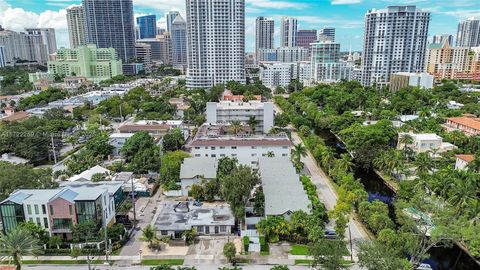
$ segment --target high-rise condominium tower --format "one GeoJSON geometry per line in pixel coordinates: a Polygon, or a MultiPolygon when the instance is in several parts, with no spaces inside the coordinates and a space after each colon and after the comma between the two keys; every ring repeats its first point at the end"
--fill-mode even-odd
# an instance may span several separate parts
{"type": "Polygon", "coordinates": [[[98,48],[114,48],[119,56],[125,63],[135,57],[135,40],[134,21],[132,0],[82,0],[86,22],[87,42],[92,44],[96,44],[98,48]]]}
{"type": "Polygon", "coordinates": [[[480,46],[480,20],[478,19],[471,18],[467,20],[463,21],[458,24],[457,35],[456,46],[461,47],[475,47],[480,46]]]}
{"type": "Polygon", "coordinates": [[[432,41],[433,44],[440,44],[447,40],[450,46],[453,46],[453,36],[448,34],[443,34],[439,35],[434,35],[432,41]]]}
{"type": "Polygon", "coordinates": [[[86,45],[86,28],[85,24],[84,11],[82,6],[78,6],[67,9],[67,22],[69,35],[69,39],[71,48],[76,48],[82,45],[86,45]]]}
{"type": "Polygon", "coordinates": [[[261,17],[257,17],[256,20],[256,44],[255,51],[257,59],[258,59],[259,51],[261,49],[273,49],[274,47],[274,20],[271,18],[261,17]]]}
{"type": "Polygon", "coordinates": [[[328,41],[335,42],[335,28],[333,27],[328,27],[326,26],[319,30],[319,38],[318,36],[319,41],[328,41]]]}
{"type": "Polygon", "coordinates": [[[308,49],[312,48],[311,47],[311,44],[315,42],[317,39],[317,30],[299,30],[297,31],[296,42],[296,46],[301,47],[308,49]]]}
{"type": "Polygon", "coordinates": [[[51,28],[25,28],[26,32],[31,35],[40,35],[42,36],[43,44],[45,45],[47,53],[49,54],[53,54],[57,51],[56,38],[55,33],[55,29],[51,28]]]}
{"type": "Polygon", "coordinates": [[[178,15],[173,22],[171,28],[172,57],[172,63],[174,67],[179,68],[186,68],[187,62],[187,30],[186,23],[182,16],[178,15]]]}
{"type": "Polygon", "coordinates": [[[283,47],[294,47],[296,46],[296,42],[297,26],[298,23],[296,18],[287,17],[283,17],[281,20],[281,41],[280,46],[283,47]]]}
{"type": "Polygon", "coordinates": [[[166,32],[171,32],[172,24],[175,19],[180,13],[177,11],[170,11],[165,14],[165,15],[167,26],[166,32]]]}
{"type": "Polygon", "coordinates": [[[219,84],[224,84],[232,80],[245,83],[245,0],[186,0],[188,53],[187,88],[207,88],[219,84]]]}
{"type": "Polygon", "coordinates": [[[380,86],[387,84],[392,73],[403,72],[423,72],[426,53],[427,40],[430,17],[430,12],[416,8],[415,6],[390,6],[386,8],[378,10],[374,9],[367,12],[365,18],[364,51],[362,59],[362,75],[361,84],[369,86],[375,83],[380,86]]]}
{"type": "Polygon", "coordinates": [[[155,38],[155,37],[157,33],[157,27],[156,16],[154,15],[149,15],[145,16],[137,17],[137,23],[139,30],[139,39],[150,38],[155,38]]]}

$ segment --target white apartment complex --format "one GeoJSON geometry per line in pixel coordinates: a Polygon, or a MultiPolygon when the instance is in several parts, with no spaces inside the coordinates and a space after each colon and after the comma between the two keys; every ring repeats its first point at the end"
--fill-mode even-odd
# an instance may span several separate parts
{"type": "Polygon", "coordinates": [[[312,43],[311,64],[311,80],[315,82],[335,82],[344,79],[349,80],[353,79],[353,72],[354,66],[352,62],[348,62],[340,61],[340,44],[329,40],[312,43]]]}
{"type": "Polygon", "coordinates": [[[289,158],[293,144],[285,133],[272,135],[232,134],[228,133],[229,126],[204,124],[199,129],[197,134],[188,146],[193,157],[208,157],[220,159],[224,157],[236,158],[240,164],[257,166],[259,158],[271,156],[289,158]]]}
{"type": "Polygon", "coordinates": [[[71,8],[67,9],[67,22],[69,35],[69,39],[71,48],[76,48],[80,46],[86,45],[86,39],[85,22],[84,11],[82,6],[76,6],[71,8]]]}
{"type": "Polygon", "coordinates": [[[245,83],[245,0],[186,0],[187,26],[187,50],[188,54],[187,61],[187,88],[208,88],[218,84],[224,84],[232,80],[245,83]]]}
{"type": "Polygon", "coordinates": [[[408,86],[417,87],[425,89],[433,89],[434,76],[429,74],[425,72],[419,73],[397,72],[399,73],[392,74],[390,81],[390,90],[395,92],[403,88],[408,86]]]}
{"type": "Polygon", "coordinates": [[[412,149],[416,153],[432,152],[436,152],[440,153],[452,150],[456,148],[453,144],[443,142],[443,138],[435,134],[423,133],[425,134],[403,133],[398,134],[399,141],[397,145],[397,149],[403,149],[406,145],[400,142],[401,138],[409,135],[412,139],[412,143],[406,146],[412,149]]]}
{"type": "Polygon", "coordinates": [[[268,61],[290,62],[305,61],[309,61],[309,49],[302,47],[278,47],[280,48],[268,49],[258,49],[257,62],[268,61]]]}
{"type": "Polygon", "coordinates": [[[296,18],[288,17],[282,17],[281,22],[281,28],[280,39],[281,37],[280,46],[283,47],[295,47],[296,45],[296,39],[298,22],[296,18]]]}
{"type": "Polygon", "coordinates": [[[373,9],[368,11],[365,16],[364,47],[362,61],[362,77],[361,84],[369,86],[375,83],[379,86],[384,86],[389,82],[391,73],[404,72],[422,72],[424,68],[429,24],[430,20],[430,12],[425,10],[419,9],[414,6],[390,6],[386,8],[377,10],[373,9]]]}
{"type": "Polygon", "coordinates": [[[305,85],[309,85],[310,81],[311,73],[311,63],[306,61],[286,63],[273,61],[275,62],[260,62],[259,66],[260,70],[260,79],[265,86],[274,89],[278,86],[282,86],[283,87],[288,86],[293,79],[297,80],[305,85]]]}
{"type": "Polygon", "coordinates": [[[209,124],[227,124],[235,121],[239,121],[244,124],[248,124],[250,118],[254,117],[257,122],[257,126],[254,131],[268,133],[274,125],[274,106],[272,102],[263,102],[256,100],[252,100],[247,102],[239,101],[221,101],[217,103],[213,102],[207,102],[206,114],[207,116],[206,122],[209,124]]]}

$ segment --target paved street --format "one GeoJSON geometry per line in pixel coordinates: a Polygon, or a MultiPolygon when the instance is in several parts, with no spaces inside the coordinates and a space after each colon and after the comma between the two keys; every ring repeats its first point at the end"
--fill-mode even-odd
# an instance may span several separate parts
{"type": "MultiPolygon", "coordinates": [[[[137,221],[138,219],[137,230],[133,234],[131,238],[127,243],[121,250],[120,256],[132,256],[139,255],[139,251],[142,245],[142,241],[139,239],[142,235],[141,229],[146,227],[149,223],[150,225],[152,221],[156,212],[159,212],[157,208],[162,206],[158,201],[161,197],[161,193],[160,188],[155,195],[150,198],[139,198],[136,203],[137,221]]],[[[132,214],[131,216],[133,221],[132,214]]]]}
{"type": "MultiPolygon", "coordinates": [[[[52,265],[38,265],[34,266],[23,266],[22,269],[41,270],[66,270],[64,269],[73,270],[88,270],[88,265],[78,266],[68,266],[68,267],[60,265],[56,266],[52,265]]],[[[151,267],[143,266],[128,266],[123,267],[119,266],[94,266],[96,270],[115,270],[119,269],[138,270],[149,270],[151,267]]],[[[240,267],[244,270],[269,270],[274,266],[268,265],[249,265],[240,267]]],[[[232,266],[230,265],[200,265],[195,267],[199,270],[216,270],[220,267],[227,266],[232,266]]],[[[307,266],[289,266],[289,270],[307,270],[311,268],[307,266]]],[[[361,269],[355,266],[349,269],[356,270],[361,269]]]]}
{"type": "MultiPolygon", "coordinates": [[[[309,151],[306,157],[302,157],[302,161],[305,165],[305,168],[310,172],[312,181],[317,187],[317,192],[321,201],[323,202],[328,210],[331,210],[335,207],[337,199],[337,195],[333,187],[329,182],[328,177],[322,169],[318,165],[316,161],[309,151]]],[[[352,218],[350,218],[349,225],[351,233],[353,245],[353,256],[356,257],[357,249],[356,243],[360,240],[367,239],[368,235],[365,231],[360,223],[352,218]]],[[[301,139],[296,132],[292,131],[292,141],[296,144],[302,143],[301,139]]],[[[275,110],[278,112],[283,111],[275,104],[275,110]]],[[[348,233],[348,229],[347,227],[346,235],[348,240],[349,235],[348,233]]]]}

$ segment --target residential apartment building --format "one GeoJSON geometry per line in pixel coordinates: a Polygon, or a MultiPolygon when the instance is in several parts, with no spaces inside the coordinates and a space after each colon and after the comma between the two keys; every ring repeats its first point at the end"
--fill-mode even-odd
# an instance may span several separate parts
{"type": "Polygon", "coordinates": [[[16,60],[24,60],[32,62],[36,62],[40,64],[46,64],[48,58],[48,54],[47,49],[44,43],[42,35],[38,34],[31,34],[20,32],[21,33],[3,29],[0,25],[0,46],[3,46],[5,51],[5,63],[12,63],[16,60]]]}
{"type": "Polygon", "coordinates": [[[139,29],[139,39],[150,38],[155,38],[157,34],[157,24],[156,15],[147,15],[145,16],[137,17],[136,21],[139,29]]]}
{"type": "Polygon", "coordinates": [[[132,0],[82,0],[82,5],[84,10],[87,44],[96,44],[98,48],[114,48],[118,56],[125,63],[129,62],[135,55],[135,37],[134,24],[133,5],[132,0]]]}
{"type": "Polygon", "coordinates": [[[257,62],[271,61],[286,62],[309,61],[309,50],[305,48],[301,47],[280,47],[273,49],[259,49],[257,57],[257,62]]]}
{"type": "Polygon", "coordinates": [[[149,44],[151,46],[152,60],[154,62],[162,64],[170,64],[172,60],[172,45],[170,37],[170,34],[167,32],[162,35],[157,35],[157,37],[150,39],[143,39],[137,40],[137,43],[149,44]]]}
{"type": "Polygon", "coordinates": [[[110,195],[109,190],[118,190],[121,184],[114,186],[96,185],[86,186],[83,184],[80,186],[70,186],[56,189],[18,190],[14,192],[6,199],[0,203],[0,213],[3,224],[3,231],[6,232],[13,230],[22,222],[32,222],[43,228],[48,232],[50,236],[58,235],[65,239],[71,239],[72,228],[77,224],[93,221],[99,224],[109,224],[115,221],[115,198],[114,194],[110,195]]]}
{"type": "Polygon", "coordinates": [[[113,147],[112,151],[112,155],[115,156],[121,156],[121,150],[125,144],[128,139],[132,137],[135,133],[111,133],[109,137],[109,144],[113,147]]]}
{"type": "Polygon", "coordinates": [[[245,0],[215,0],[211,1],[195,0],[186,0],[187,17],[188,63],[186,84],[188,88],[208,88],[218,84],[224,84],[232,80],[245,84],[245,0]]]}
{"type": "Polygon", "coordinates": [[[55,29],[53,28],[26,28],[25,31],[30,35],[38,35],[42,36],[42,40],[48,54],[52,54],[56,52],[57,50],[55,31],[55,29]]]}
{"type": "Polygon", "coordinates": [[[305,85],[309,85],[311,74],[311,64],[307,61],[301,62],[294,62],[290,63],[278,62],[259,62],[260,74],[260,79],[263,85],[272,89],[274,89],[278,86],[286,87],[290,84],[292,80],[296,80],[303,83],[305,85]]]}
{"type": "Polygon", "coordinates": [[[456,159],[455,168],[457,170],[467,170],[469,165],[475,158],[475,156],[471,154],[459,154],[455,155],[456,159]]]}
{"type": "Polygon", "coordinates": [[[173,67],[183,70],[185,70],[187,66],[187,30],[186,23],[182,16],[178,14],[172,23],[171,28],[172,59],[172,63],[173,67]]]}
{"type": "Polygon", "coordinates": [[[217,103],[213,102],[207,102],[206,115],[206,122],[210,124],[226,124],[235,121],[240,121],[241,123],[248,124],[249,119],[254,117],[258,124],[254,131],[268,133],[274,124],[274,107],[272,102],[263,102],[256,100],[252,100],[247,102],[239,101],[221,101],[217,103]]]}
{"type": "Polygon", "coordinates": [[[204,181],[209,181],[217,178],[218,160],[213,157],[194,157],[192,158],[186,158],[182,161],[179,178],[180,178],[182,195],[184,196],[188,196],[188,194],[191,189],[192,185],[201,183],[204,181]]]}
{"type": "Polygon", "coordinates": [[[480,46],[480,19],[470,18],[469,19],[459,22],[457,30],[456,46],[461,47],[475,47],[480,46]]]}
{"type": "Polygon", "coordinates": [[[5,46],[0,46],[0,68],[5,67],[6,65],[6,53],[5,46]]]}
{"type": "Polygon", "coordinates": [[[474,116],[466,115],[467,116],[459,117],[455,117],[447,118],[446,122],[443,126],[449,131],[459,130],[468,136],[475,136],[480,135],[480,118],[474,116]]]}
{"type": "Polygon", "coordinates": [[[362,78],[361,83],[366,86],[375,84],[380,87],[387,85],[390,80],[390,74],[400,72],[420,72],[424,71],[424,66],[430,17],[430,12],[425,10],[419,9],[414,6],[390,6],[386,8],[378,10],[374,9],[368,11],[365,16],[364,48],[362,58],[362,78]]]}
{"type": "Polygon", "coordinates": [[[258,62],[259,52],[260,49],[274,49],[274,30],[275,24],[273,18],[257,17],[256,20],[256,37],[255,56],[258,62]]]}
{"type": "Polygon", "coordinates": [[[70,47],[72,48],[76,48],[87,44],[86,37],[86,26],[85,21],[84,10],[82,6],[76,6],[71,8],[67,9],[67,23],[69,35],[70,47]]]}
{"type": "Polygon", "coordinates": [[[230,132],[230,126],[226,125],[220,125],[204,124],[198,130],[197,134],[187,146],[190,150],[192,157],[211,157],[219,159],[223,157],[228,157],[237,159],[239,163],[250,166],[257,166],[259,158],[270,156],[289,158],[293,144],[286,134],[272,134],[256,135],[243,133],[235,135],[230,132]]]}
{"type": "Polygon", "coordinates": [[[280,46],[283,47],[294,47],[296,46],[297,32],[298,22],[296,18],[288,17],[282,17],[281,19],[280,42],[280,46]]]}
{"type": "Polygon", "coordinates": [[[326,27],[326,26],[319,30],[319,32],[318,41],[328,41],[335,42],[335,35],[336,31],[334,27],[326,27]]]}
{"type": "Polygon", "coordinates": [[[432,39],[432,43],[435,44],[440,44],[444,42],[446,40],[451,45],[453,45],[453,36],[448,34],[443,34],[439,35],[434,35],[432,39]]]}
{"type": "Polygon", "coordinates": [[[427,73],[414,73],[400,72],[398,73],[392,74],[390,81],[390,90],[396,92],[403,88],[408,86],[417,87],[425,89],[433,89],[434,76],[427,73]]]}
{"type": "Polygon", "coordinates": [[[298,30],[296,36],[297,40],[296,41],[296,46],[305,48],[306,49],[310,50],[311,48],[311,43],[314,43],[317,39],[317,30],[298,30]]]}
{"type": "MultiPolygon", "coordinates": [[[[170,11],[165,14],[166,24],[167,27],[166,32],[167,32],[171,33],[173,21],[174,21],[176,17],[180,15],[181,14],[177,11],[170,11]]],[[[162,34],[164,33],[159,33],[162,34]]]]}
{"type": "Polygon", "coordinates": [[[434,75],[436,80],[449,79],[460,79],[475,80],[475,78],[480,77],[480,68],[478,68],[480,50],[476,52],[476,48],[462,47],[454,47],[449,43],[448,39],[443,39],[441,43],[433,43],[428,45],[428,48],[426,60],[426,71],[431,74],[434,75]]]}
{"type": "Polygon", "coordinates": [[[352,62],[340,61],[340,44],[328,40],[312,43],[311,54],[311,73],[312,71],[311,79],[315,82],[335,82],[344,79],[349,80],[353,79],[353,72],[354,66],[352,62]]]}
{"type": "Polygon", "coordinates": [[[63,48],[59,49],[53,61],[48,61],[48,73],[69,76],[73,74],[76,76],[82,76],[97,83],[104,80],[109,79],[115,76],[122,74],[122,61],[118,59],[114,48],[98,48],[92,44],[87,46],[83,46],[73,49],[69,49],[63,48]]]}

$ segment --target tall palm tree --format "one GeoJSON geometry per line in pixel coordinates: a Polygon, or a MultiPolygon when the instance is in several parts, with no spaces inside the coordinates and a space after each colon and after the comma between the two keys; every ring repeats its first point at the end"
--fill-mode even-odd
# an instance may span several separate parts
{"type": "Polygon", "coordinates": [[[303,144],[297,144],[293,146],[292,153],[291,153],[295,161],[300,162],[301,158],[301,157],[305,157],[307,154],[307,150],[303,144]]]}
{"type": "Polygon", "coordinates": [[[30,232],[24,229],[20,229],[16,229],[8,232],[8,233],[0,235],[0,256],[10,257],[16,267],[16,270],[21,270],[21,260],[23,256],[31,256],[29,255],[38,256],[41,252],[41,247],[38,239],[32,236],[30,232]]]}
{"type": "Polygon", "coordinates": [[[474,205],[478,199],[476,192],[476,189],[472,183],[472,182],[467,179],[458,179],[455,183],[450,191],[449,197],[448,201],[454,206],[460,209],[474,205]]]}
{"type": "Polygon", "coordinates": [[[241,131],[242,131],[242,126],[240,121],[236,120],[231,122],[230,131],[236,135],[237,134],[241,131]]]}
{"type": "Polygon", "coordinates": [[[403,145],[403,151],[404,157],[406,160],[409,152],[410,146],[414,141],[412,136],[408,134],[403,134],[399,139],[399,143],[403,145]]]}
{"type": "Polygon", "coordinates": [[[340,155],[339,164],[339,168],[344,171],[350,171],[353,165],[352,158],[349,154],[345,153],[343,153],[340,155]]]}
{"type": "Polygon", "coordinates": [[[143,234],[141,238],[142,241],[146,241],[147,242],[151,245],[154,240],[155,240],[156,236],[155,230],[152,225],[148,224],[143,230],[142,228],[142,234],[143,234]]]}
{"type": "Polygon", "coordinates": [[[413,163],[413,164],[418,168],[416,169],[417,173],[420,177],[428,175],[432,170],[434,167],[433,159],[431,157],[429,153],[419,153],[413,163]]]}
{"type": "Polygon", "coordinates": [[[325,147],[321,153],[321,159],[320,161],[323,167],[327,169],[329,171],[331,170],[331,166],[335,158],[335,157],[334,153],[332,149],[328,147],[325,147]]]}
{"type": "Polygon", "coordinates": [[[480,173],[480,152],[477,152],[474,157],[474,161],[473,159],[468,165],[468,169],[475,172],[480,173]]]}
{"type": "Polygon", "coordinates": [[[258,119],[257,121],[255,116],[250,116],[248,122],[248,124],[252,130],[252,132],[256,133],[255,132],[256,127],[258,124],[258,119]]]}
{"type": "Polygon", "coordinates": [[[275,157],[275,155],[273,151],[269,151],[266,153],[267,157],[272,158],[270,157],[275,157]]]}

